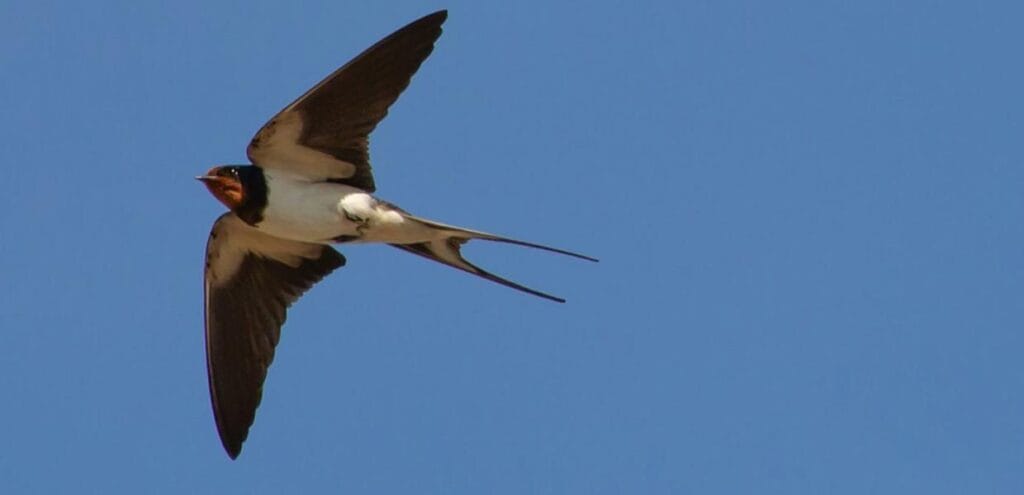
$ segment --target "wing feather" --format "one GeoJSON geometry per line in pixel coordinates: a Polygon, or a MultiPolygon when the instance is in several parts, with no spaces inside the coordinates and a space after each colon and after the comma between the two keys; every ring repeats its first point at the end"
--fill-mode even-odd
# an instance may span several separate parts
{"type": "Polygon", "coordinates": [[[280,112],[259,130],[248,146],[247,155],[253,163],[269,169],[286,168],[318,180],[332,180],[373,192],[375,185],[369,160],[368,137],[409,83],[413,75],[432,51],[435,42],[441,34],[441,26],[447,17],[447,12],[443,10],[428,15],[405,26],[380,41],[328,76],[280,112]]]}
{"type": "Polygon", "coordinates": [[[269,236],[246,224],[233,213],[226,213],[215,222],[207,246],[205,277],[205,312],[208,379],[214,415],[221,440],[230,457],[236,458],[252,424],[262,395],[262,387],[280,335],[280,329],[286,318],[286,309],[307,290],[333,270],[344,265],[344,257],[329,246],[285,240],[269,236]]]}

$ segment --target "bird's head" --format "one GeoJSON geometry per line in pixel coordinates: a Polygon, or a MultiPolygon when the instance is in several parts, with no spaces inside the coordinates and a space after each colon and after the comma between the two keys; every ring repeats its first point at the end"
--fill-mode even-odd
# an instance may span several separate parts
{"type": "Polygon", "coordinates": [[[237,209],[244,203],[246,195],[245,188],[243,184],[239,166],[217,166],[212,168],[203,175],[195,177],[198,180],[203,182],[212,195],[231,210],[237,209]]]}

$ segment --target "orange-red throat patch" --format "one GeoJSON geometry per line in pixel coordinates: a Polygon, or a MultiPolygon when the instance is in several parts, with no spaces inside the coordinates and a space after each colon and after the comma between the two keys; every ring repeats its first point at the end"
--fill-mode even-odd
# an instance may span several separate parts
{"type": "Polygon", "coordinates": [[[240,181],[236,178],[232,176],[218,175],[218,168],[215,167],[200,179],[204,184],[213,196],[230,209],[233,210],[241,206],[245,198],[244,189],[240,181]]]}

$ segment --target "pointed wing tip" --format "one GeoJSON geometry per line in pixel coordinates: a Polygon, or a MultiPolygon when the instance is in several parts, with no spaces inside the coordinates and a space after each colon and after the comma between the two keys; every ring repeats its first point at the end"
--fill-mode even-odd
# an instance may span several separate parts
{"type": "Polygon", "coordinates": [[[231,460],[236,460],[240,454],[244,440],[247,435],[247,431],[241,438],[231,438],[231,435],[219,429],[218,432],[223,448],[231,460]]]}
{"type": "Polygon", "coordinates": [[[443,23],[447,19],[448,15],[448,9],[441,9],[425,16],[423,19],[429,19],[435,21],[439,23],[443,23]]]}
{"type": "Polygon", "coordinates": [[[425,27],[428,29],[435,30],[433,37],[433,41],[436,41],[441,36],[442,30],[442,26],[448,17],[448,12],[447,9],[434,12],[410,23],[409,27],[415,25],[421,28],[425,27]]]}
{"type": "Polygon", "coordinates": [[[248,435],[248,427],[244,428],[240,435],[231,433],[222,428],[223,425],[218,420],[218,432],[223,448],[231,460],[236,460],[240,454],[244,442],[248,435]]]}
{"type": "Polygon", "coordinates": [[[430,28],[436,30],[433,39],[435,42],[440,36],[442,32],[442,26],[448,17],[448,11],[445,9],[434,12],[423,17],[416,21],[414,21],[409,25],[430,26],[430,28]]]}
{"type": "Polygon", "coordinates": [[[432,26],[439,30],[436,37],[439,37],[441,25],[447,20],[448,14],[447,9],[442,9],[426,15],[416,20],[409,23],[404,29],[412,28],[413,26],[417,26],[421,27],[427,25],[432,26]]]}

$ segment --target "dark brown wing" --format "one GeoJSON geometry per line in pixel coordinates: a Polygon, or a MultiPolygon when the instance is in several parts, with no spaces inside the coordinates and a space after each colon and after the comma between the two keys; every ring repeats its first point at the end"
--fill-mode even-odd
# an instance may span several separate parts
{"type": "Polygon", "coordinates": [[[433,45],[442,32],[441,27],[448,14],[442,10],[426,16],[405,26],[369,48],[319,83],[275,116],[254,136],[247,149],[248,156],[253,163],[268,169],[288,169],[319,180],[331,179],[371,192],[375,189],[368,153],[368,135],[387,114],[389,108],[408,85],[412,76],[433,50],[433,45]]]}
{"type": "Polygon", "coordinates": [[[314,284],[345,263],[344,257],[329,246],[280,239],[265,234],[241,221],[234,213],[226,213],[215,222],[207,246],[205,277],[205,315],[208,376],[212,405],[219,434],[223,445],[232,459],[237,457],[246,438],[262,394],[262,388],[286,315],[286,309],[314,284]]]}

